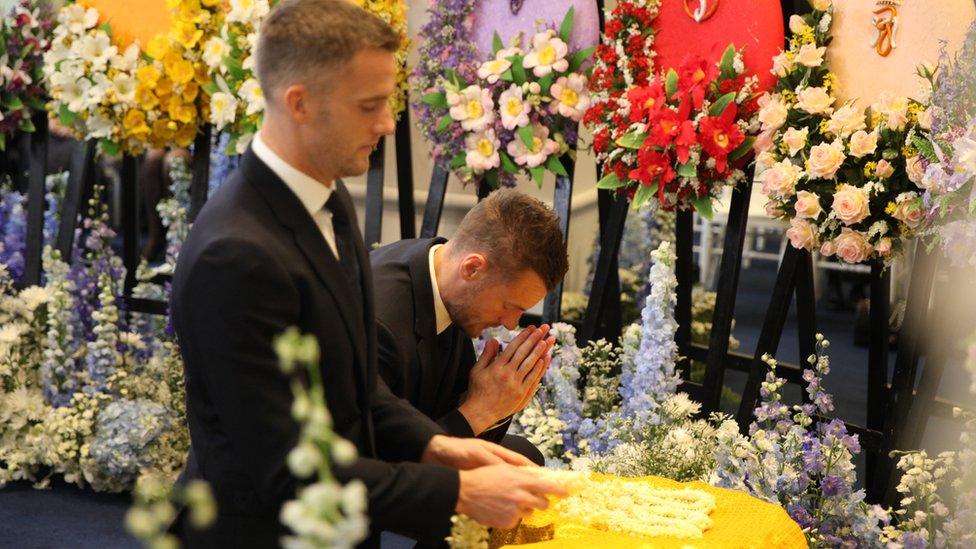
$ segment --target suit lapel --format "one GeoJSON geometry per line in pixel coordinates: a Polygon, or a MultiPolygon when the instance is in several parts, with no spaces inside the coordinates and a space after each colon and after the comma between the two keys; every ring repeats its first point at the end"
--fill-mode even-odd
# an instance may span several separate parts
{"type": "MultiPolygon", "coordinates": [[[[297,245],[320,280],[332,295],[352,341],[360,368],[356,368],[357,381],[360,391],[361,402],[365,403],[366,392],[367,346],[364,318],[373,318],[361,312],[350,294],[349,284],[343,273],[342,266],[330,251],[322,233],[302,204],[279,177],[248,148],[242,160],[242,170],[266,200],[280,224],[292,231],[297,245]]],[[[368,262],[363,263],[361,250],[357,250],[360,255],[360,262],[364,277],[368,281],[368,262]]],[[[364,282],[363,287],[368,288],[369,284],[364,282]]],[[[371,315],[371,310],[366,311],[371,315]]]]}
{"type": "Polygon", "coordinates": [[[439,350],[437,345],[436,322],[436,314],[434,309],[433,286],[430,278],[429,259],[429,251],[432,246],[445,242],[441,237],[421,242],[409,263],[410,277],[412,282],[414,309],[414,329],[417,340],[417,352],[419,365],[418,378],[415,386],[419,387],[418,407],[424,410],[435,410],[441,378],[438,366],[443,357],[438,356],[439,350]]]}

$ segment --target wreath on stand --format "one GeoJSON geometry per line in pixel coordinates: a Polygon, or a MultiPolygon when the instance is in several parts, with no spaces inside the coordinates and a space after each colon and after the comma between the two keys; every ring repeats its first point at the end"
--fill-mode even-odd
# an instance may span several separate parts
{"type": "Polygon", "coordinates": [[[419,128],[432,145],[432,154],[436,163],[456,174],[463,183],[484,182],[491,188],[514,185],[518,175],[527,176],[541,187],[546,171],[565,177],[569,174],[560,159],[564,154],[573,154],[578,142],[578,124],[590,102],[588,83],[590,69],[585,66],[594,48],[570,49],[570,36],[574,27],[574,9],[570,7],[559,26],[548,24],[538,26],[534,35],[525,40],[520,33],[506,42],[495,32],[491,58],[483,61],[471,39],[475,2],[471,0],[434,2],[430,10],[430,20],[422,29],[421,61],[412,74],[412,86],[419,100],[413,103],[419,128]]]}
{"type": "MultiPolygon", "coordinates": [[[[836,256],[845,263],[856,264],[876,259],[890,262],[903,249],[905,240],[919,233],[925,216],[919,188],[925,170],[913,139],[929,122],[931,116],[924,102],[883,92],[871,107],[863,110],[851,101],[838,106],[834,79],[825,56],[833,19],[833,4],[828,0],[818,0],[809,15],[791,17],[790,26],[793,33],[788,50],[774,58],[774,73],[779,77],[775,90],[761,98],[760,120],[763,132],[756,144],[758,178],[769,201],[765,209],[771,216],[789,221],[788,238],[795,248],[819,251],[824,256],[836,256]]],[[[934,68],[920,67],[917,73],[931,85],[934,79],[934,68]]]]}
{"type": "Polygon", "coordinates": [[[654,197],[665,210],[693,208],[704,216],[711,217],[713,200],[725,186],[734,186],[746,177],[736,163],[748,155],[756,133],[755,104],[756,77],[747,75],[741,52],[730,44],[717,64],[698,56],[691,56],[678,66],[659,72],[655,70],[654,29],[652,25],[659,14],[660,0],[619,2],[606,22],[603,44],[598,48],[591,86],[595,101],[583,119],[594,135],[593,149],[605,175],[598,183],[598,188],[615,190],[628,196],[636,209],[654,197]]]}
{"type": "Polygon", "coordinates": [[[49,3],[32,0],[22,0],[9,11],[0,26],[0,151],[5,150],[7,141],[18,131],[31,132],[35,130],[32,120],[33,113],[45,111],[45,91],[42,85],[43,73],[42,66],[44,53],[49,48],[54,24],[54,13],[49,3]]]}
{"type": "MultiPolygon", "coordinates": [[[[259,25],[279,0],[256,0],[249,2],[233,0],[218,33],[204,44],[203,58],[212,76],[205,87],[210,96],[210,124],[228,136],[224,150],[227,155],[242,155],[261,125],[265,108],[265,99],[254,72],[254,50],[257,43],[259,25]]],[[[406,7],[403,0],[355,0],[356,4],[381,18],[393,27],[400,36],[401,44],[395,55],[398,68],[397,77],[397,90],[389,101],[395,118],[405,109],[407,88],[407,55],[409,48],[407,33],[406,7]]]]}

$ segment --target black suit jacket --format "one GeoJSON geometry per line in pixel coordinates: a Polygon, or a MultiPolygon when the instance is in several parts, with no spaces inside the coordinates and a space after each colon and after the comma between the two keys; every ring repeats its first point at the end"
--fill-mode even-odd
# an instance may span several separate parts
{"type": "MultiPolygon", "coordinates": [[[[380,304],[376,312],[380,373],[394,394],[406,399],[427,416],[435,419],[451,436],[474,437],[472,428],[458,409],[469,382],[469,373],[476,361],[472,340],[454,323],[439,338],[449,340],[449,345],[439,346],[428,259],[430,247],[447,241],[440,237],[432,239],[414,239],[404,240],[373,250],[370,255],[373,270],[376,301],[380,304]]],[[[482,434],[478,437],[500,443],[508,428],[510,420],[482,434]]]]}
{"type": "MultiPolygon", "coordinates": [[[[362,272],[363,308],[357,307],[353,289],[308,212],[285,184],[249,149],[240,166],[201,211],[181,251],[173,283],[172,314],[185,364],[188,421],[191,435],[191,457],[182,479],[202,478],[213,486],[219,510],[218,521],[204,543],[221,546],[275,546],[285,530],[277,518],[282,504],[295,495],[297,483],[286,466],[286,456],[298,441],[299,427],[289,414],[292,397],[289,377],[280,371],[271,340],[291,325],[315,336],[321,348],[321,371],[336,433],[356,444],[361,456],[353,466],[335,471],[341,482],[359,478],[368,486],[371,542],[377,544],[379,530],[399,532],[421,540],[437,540],[447,534],[458,492],[459,474],[450,468],[416,464],[431,437],[443,430],[404,401],[395,397],[377,375],[371,270],[361,236],[356,249],[362,272]]],[[[349,194],[340,181],[335,189],[350,214],[356,215],[349,194]]]]}

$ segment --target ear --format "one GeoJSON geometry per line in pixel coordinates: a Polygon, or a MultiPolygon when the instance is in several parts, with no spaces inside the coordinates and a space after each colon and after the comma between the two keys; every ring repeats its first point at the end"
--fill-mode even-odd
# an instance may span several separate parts
{"type": "Polygon", "coordinates": [[[489,267],[487,259],[482,254],[472,253],[465,256],[461,261],[459,267],[459,273],[462,279],[467,282],[471,282],[484,279],[487,274],[488,267],[489,267]]]}
{"type": "Polygon", "coordinates": [[[301,124],[308,122],[311,117],[311,109],[309,103],[310,95],[306,86],[299,84],[294,84],[286,88],[282,93],[283,105],[288,116],[296,123],[301,124]]]}

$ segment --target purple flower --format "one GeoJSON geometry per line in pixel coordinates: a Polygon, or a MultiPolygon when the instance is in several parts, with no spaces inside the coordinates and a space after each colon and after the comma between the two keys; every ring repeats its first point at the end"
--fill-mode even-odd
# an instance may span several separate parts
{"type": "Polygon", "coordinates": [[[928,546],[926,540],[918,533],[909,531],[903,533],[901,540],[904,549],[924,549],[928,546]]]}
{"type": "Polygon", "coordinates": [[[834,497],[846,493],[848,487],[846,481],[840,477],[833,475],[827,475],[821,482],[821,488],[825,497],[834,497]]]}
{"type": "Polygon", "coordinates": [[[787,511],[790,516],[800,527],[805,529],[813,526],[814,522],[813,518],[807,509],[806,509],[797,503],[791,503],[787,505],[787,511]]]}

